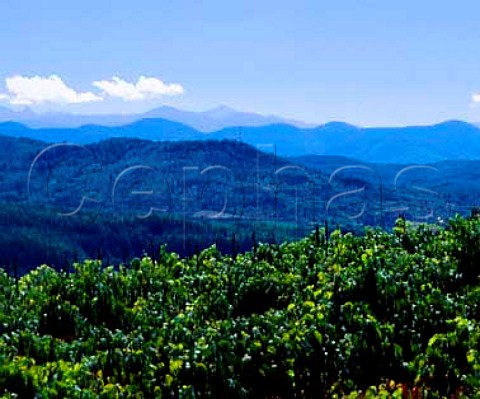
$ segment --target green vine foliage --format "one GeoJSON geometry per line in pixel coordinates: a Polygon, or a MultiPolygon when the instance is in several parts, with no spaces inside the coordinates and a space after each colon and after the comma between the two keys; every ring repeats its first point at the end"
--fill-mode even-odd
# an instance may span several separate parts
{"type": "Polygon", "coordinates": [[[2,270],[0,274],[0,398],[169,398],[173,399],[240,398],[268,399],[279,398],[467,398],[480,396],[480,220],[456,217],[447,226],[413,225],[400,218],[391,233],[369,228],[362,237],[335,231],[327,239],[320,229],[298,242],[275,245],[258,244],[253,251],[229,257],[211,247],[186,260],[162,248],[155,260],[145,257],[117,267],[107,266],[92,260],[75,265],[73,273],[59,272],[44,265],[15,280],[2,270]]]}

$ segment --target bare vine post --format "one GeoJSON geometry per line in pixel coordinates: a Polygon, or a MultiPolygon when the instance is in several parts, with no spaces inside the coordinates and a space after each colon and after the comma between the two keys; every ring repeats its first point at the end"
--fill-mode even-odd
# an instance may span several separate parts
{"type": "Polygon", "coordinates": [[[237,234],[233,233],[232,240],[232,258],[235,262],[237,259],[237,248],[236,239],[236,235],[237,234]]]}

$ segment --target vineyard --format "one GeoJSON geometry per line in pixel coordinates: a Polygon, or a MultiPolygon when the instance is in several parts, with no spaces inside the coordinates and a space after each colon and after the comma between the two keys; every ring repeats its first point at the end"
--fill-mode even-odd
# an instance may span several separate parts
{"type": "Polygon", "coordinates": [[[480,219],[456,217],[444,225],[413,225],[400,218],[391,232],[368,228],[361,236],[335,231],[327,235],[319,228],[300,241],[278,245],[255,243],[250,252],[225,256],[213,246],[189,258],[182,258],[162,247],[155,256],[133,260],[129,266],[107,266],[98,261],[75,263],[73,272],[57,271],[45,264],[17,279],[1,272],[0,331],[0,398],[151,398],[214,399],[363,398],[467,398],[480,397],[480,219]]]}

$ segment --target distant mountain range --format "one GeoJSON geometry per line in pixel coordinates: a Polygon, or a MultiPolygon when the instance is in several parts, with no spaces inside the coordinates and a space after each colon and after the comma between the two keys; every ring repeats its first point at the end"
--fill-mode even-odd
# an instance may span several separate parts
{"type": "Polygon", "coordinates": [[[243,128],[230,128],[210,134],[210,138],[223,139],[234,139],[240,137],[242,141],[256,146],[260,145],[267,151],[274,146],[278,154],[290,156],[296,156],[308,154],[347,156],[367,162],[386,163],[430,163],[445,160],[465,160],[480,159],[480,128],[474,125],[459,121],[448,121],[439,124],[427,126],[416,126],[389,128],[362,128],[343,123],[333,122],[314,128],[301,129],[288,125],[272,125],[263,127],[243,128]]]}
{"type": "Polygon", "coordinates": [[[86,125],[119,126],[132,123],[144,119],[160,118],[184,124],[202,132],[210,132],[236,126],[260,126],[281,123],[289,124],[299,127],[313,126],[303,122],[271,115],[262,115],[254,113],[238,111],[226,106],[222,106],[202,112],[187,111],[168,106],[163,106],[144,113],[134,114],[86,115],[63,113],[47,113],[37,114],[28,108],[17,111],[4,107],[0,107],[0,122],[20,122],[31,128],[76,128],[86,125]]]}
{"type": "Polygon", "coordinates": [[[480,128],[472,124],[459,121],[450,121],[434,125],[387,128],[363,128],[339,122],[333,122],[315,127],[302,128],[285,123],[260,126],[229,127],[210,133],[205,133],[189,125],[162,118],[150,118],[119,126],[86,125],[75,128],[46,128],[34,129],[20,123],[10,122],[0,124],[0,135],[24,137],[51,142],[69,141],[82,144],[96,142],[115,137],[139,138],[156,141],[211,140],[232,140],[245,142],[267,152],[275,152],[282,156],[302,156],[311,154],[344,156],[353,158],[366,162],[406,164],[417,163],[430,163],[445,160],[473,160],[480,159],[480,128]]]}

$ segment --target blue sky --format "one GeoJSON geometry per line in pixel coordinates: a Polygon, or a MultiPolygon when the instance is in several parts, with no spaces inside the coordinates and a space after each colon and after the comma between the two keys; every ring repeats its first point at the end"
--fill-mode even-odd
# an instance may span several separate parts
{"type": "Polygon", "coordinates": [[[187,109],[202,110],[224,104],[243,110],[276,114],[319,123],[337,120],[363,125],[399,125],[433,123],[448,119],[480,120],[480,106],[475,106],[471,96],[480,92],[480,3],[475,1],[440,2],[436,1],[388,1],[356,0],[286,2],[282,1],[244,1],[233,4],[223,1],[168,1],[154,0],[118,1],[2,0],[0,4],[0,96],[4,103],[28,104],[41,110],[69,110],[77,112],[138,112],[158,105],[167,104],[187,109]],[[26,87],[31,81],[10,81],[10,90],[5,81],[9,78],[48,78],[55,74],[64,85],[75,92],[101,97],[75,97],[68,92],[58,101],[45,101],[28,93],[21,99],[17,91],[41,89],[26,87]],[[162,80],[166,91],[141,91],[136,85],[140,76],[162,80]],[[136,91],[127,99],[112,94],[112,77],[118,77],[136,91]],[[171,84],[180,85],[182,90],[173,90],[171,84]]]}

